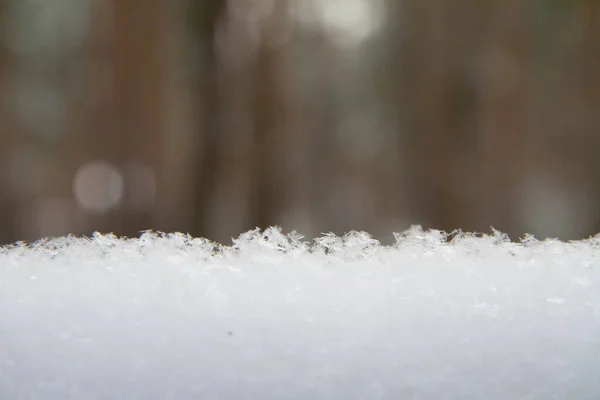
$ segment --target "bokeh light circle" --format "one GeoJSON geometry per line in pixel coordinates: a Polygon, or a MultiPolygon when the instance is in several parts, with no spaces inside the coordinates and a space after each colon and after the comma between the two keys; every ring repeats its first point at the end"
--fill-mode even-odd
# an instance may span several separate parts
{"type": "Polygon", "coordinates": [[[84,211],[94,213],[106,213],[118,205],[122,200],[124,193],[124,180],[122,175],[116,167],[106,161],[100,160],[96,160],[87,163],[80,167],[75,176],[73,183],[73,193],[78,204],[84,211]]]}

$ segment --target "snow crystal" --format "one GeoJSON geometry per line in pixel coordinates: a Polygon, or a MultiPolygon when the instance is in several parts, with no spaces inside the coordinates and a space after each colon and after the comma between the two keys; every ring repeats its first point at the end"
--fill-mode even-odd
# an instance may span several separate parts
{"type": "Polygon", "coordinates": [[[396,235],[396,244],[385,247],[365,232],[352,232],[342,237],[326,234],[310,243],[294,232],[286,235],[276,228],[246,232],[228,247],[187,235],[146,232],[137,240],[97,234],[90,238],[66,237],[0,248],[0,399],[163,399],[596,399],[600,390],[600,279],[599,267],[600,236],[580,241],[537,240],[530,235],[515,243],[497,230],[488,235],[426,231],[417,227],[396,235]]]}

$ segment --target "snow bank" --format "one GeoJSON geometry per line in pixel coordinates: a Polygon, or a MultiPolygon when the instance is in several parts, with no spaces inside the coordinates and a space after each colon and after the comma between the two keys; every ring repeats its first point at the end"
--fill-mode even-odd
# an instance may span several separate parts
{"type": "Polygon", "coordinates": [[[92,239],[69,237],[0,249],[0,399],[465,399],[597,399],[600,394],[600,237],[569,243],[554,240],[538,241],[529,236],[515,244],[498,232],[483,237],[457,233],[450,242],[446,233],[414,229],[396,236],[396,245],[384,247],[365,233],[353,232],[342,238],[328,234],[309,244],[296,234],[284,235],[277,229],[247,232],[227,247],[180,234],[145,233],[137,240],[97,234],[92,239]]]}

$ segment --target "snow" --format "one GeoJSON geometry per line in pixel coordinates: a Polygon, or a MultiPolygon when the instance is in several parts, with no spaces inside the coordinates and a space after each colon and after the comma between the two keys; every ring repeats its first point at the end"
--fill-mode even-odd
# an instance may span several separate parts
{"type": "Polygon", "coordinates": [[[554,240],[537,241],[532,235],[514,243],[498,231],[486,236],[413,229],[395,236],[397,244],[385,247],[364,232],[352,232],[343,237],[327,234],[309,243],[296,233],[285,235],[277,228],[246,232],[227,247],[181,234],[143,233],[139,239],[119,239],[112,235],[95,234],[92,238],[67,237],[0,248],[0,399],[469,399],[596,399],[600,390],[600,236],[573,242],[554,240]]]}

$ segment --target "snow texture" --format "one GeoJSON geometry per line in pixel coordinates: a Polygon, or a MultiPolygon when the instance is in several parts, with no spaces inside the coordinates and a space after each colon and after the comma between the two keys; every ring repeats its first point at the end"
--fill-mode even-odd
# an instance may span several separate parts
{"type": "Polygon", "coordinates": [[[535,399],[598,399],[600,395],[600,236],[569,243],[553,240],[539,241],[529,235],[515,243],[499,232],[485,235],[428,231],[416,227],[396,236],[396,245],[384,246],[364,232],[352,232],[343,237],[327,234],[309,243],[296,233],[285,235],[277,228],[245,232],[229,247],[181,234],[143,233],[139,239],[119,239],[112,235],[95,234],[92,238],[67,237],[0,248],[0,399],[13,399],[535,399]]]}

